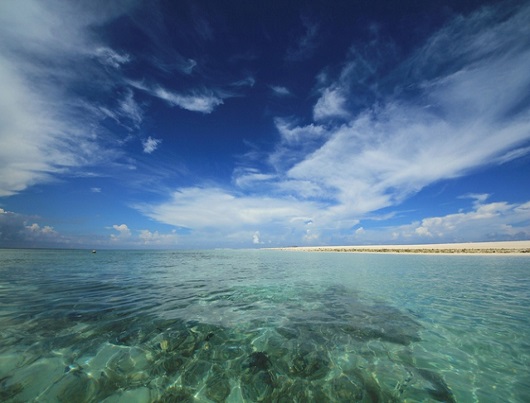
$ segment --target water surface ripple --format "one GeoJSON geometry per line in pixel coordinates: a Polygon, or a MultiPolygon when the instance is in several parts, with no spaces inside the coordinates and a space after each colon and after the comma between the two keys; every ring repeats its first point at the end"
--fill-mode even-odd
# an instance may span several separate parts
{"type": "Polygon", "coordinates": [[[185,401],[216,402],[325,402],[458,402],[530,402],[530,311],[530,258],[509,256],[449,256],[316,253],[267,251],[99,251],[95,254],[79,250],[0,250],[0,401],[153,402],[185,401]]]}

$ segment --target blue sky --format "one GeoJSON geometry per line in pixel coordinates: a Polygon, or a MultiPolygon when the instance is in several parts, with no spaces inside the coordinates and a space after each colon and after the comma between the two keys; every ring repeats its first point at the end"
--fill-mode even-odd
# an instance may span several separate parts
{"type": "Polygon", "coordinates": [[[304,245],[425,243],[530,239],[530,6],[529,2],[439,1],[336,1],[255,2],[251,1],[7,1],[0,6],[0,247],[175,248],[249,247],[304,245]]]}

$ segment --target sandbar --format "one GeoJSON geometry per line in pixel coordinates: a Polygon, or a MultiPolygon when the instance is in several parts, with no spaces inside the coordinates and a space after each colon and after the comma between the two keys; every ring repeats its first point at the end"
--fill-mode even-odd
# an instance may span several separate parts
{"type": "Polygon", "coordinates": [[[273,248],[266,248],[268,249],[292,251],[315,252],[339,252],[362,253],[405,253],[444,254],[485,254],[489,255],[500,254],[505,255],[509,254],[530,256],[530,240],[522,241],[477,242],[461,243],[431,244],[401,245],[362,245],[340,246],[297,246],[273,248]]]}

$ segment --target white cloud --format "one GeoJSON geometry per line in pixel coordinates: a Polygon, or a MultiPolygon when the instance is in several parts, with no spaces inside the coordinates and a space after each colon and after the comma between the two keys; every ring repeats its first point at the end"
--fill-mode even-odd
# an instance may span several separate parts
{"type": "Polygon", "coordinates": [[[494,162],[500,164],[504,164],[516,159],[523,157],[529,154],[530,154],[530,147],[522,147],[517,149],[508,151],[508,152],[503,155],[499,156],[494,162]]]}
{"type": "Polygon", "coordinates": [[[161,139],[156,139],[149,136],[148,138],[142,141],[143,148],[143,152],[149,154],[153,153],[158,147],[162,141],[161,139]]]}
{"type": "Polygon", "coordinates": [[[141,123],[143,119],[143,112],[141,108],[134,99],[133,91],[129,89],[126,93],[124,97],[119,104],[119,113],[123,116],[131,120],[134,126],[138,128],[141,123]]]}
{"type": "Polygon", "coordinates": [[[175,229],[167,233],[162,233],[157,230],[151,231],[153,230],[145,229],[136,230],[129,228],[125,223],[120,225],[113,225],[112,229],[118,231],[118,234],[110,234],[110,240],[114,245],[125,248],[160,247],[175,247],[179,242],[179,237],[175,229]]]}
{"type": "MultiPolygon", "coordinates": [[[[190,228],[196,233],[243,233],[257,226],[268,234],[275,233],[278,239],[308,242],[319,242],[348,234],[367,238],[371,230],[354,232],[360,220],[375,211],[397,205],[429,184],[464,175],[477,168],[525,154],[530,136],[530,114],[527,97],[530,80],[530,45],[520,40],[521,36],[530,36],[530,27],[527,23],[530,7],[522,8],[506,21],[495,22],[494,11],[482,11],[441,30],[393,74],[414,65],[414,82],[404,83],[415,96],[404,96],[400,82],[393,94],[358,110],[349,108],[357,94],[352,93],[352,79],[367,76],[377,69],[366,62],[360,68],[358,59],[347,62],[335,81],[321,74],[321,95],[314,107],[314,118],[318,123],[296,124],[294,118],[274,120],[282,139],[267,158],[272,173],[256,168],[236,171],[234,181],[248,193],[242,195],[216,188],[186,188],[174,193],[168,202],[138,208],[151,218],[168,224],[190,228]],[[463,42],[466,52],[453,51],[454,47],[446,45],[463,42]],[[261,197],[264,188],[269,197],[261,197]]],[[[473,195],[477,208],[473,213],[428,219],[408,230],[408,237],[442,237],[465,222],[485,223],[500,217],[506,221],[518,209],[506,203],[485,203],[486,195],[473,195]]],[[[515,235],[517,225],[506,224],[503,228],[500,220],[495,231],[500,236],[515,235]]],[[[386,237],[405,237],[403,228],[393,229],[386,237]]],[[[491,233],[484,225],[482,233],[491,233]]]]}
{"type": "MultiPolygon", "coordinates": [[[[517,152],[530,138],[530,112],[525,98],[530,84],[530,50],[528,46],[521,51],[522,46],[519,40],[522,31],[530,35],[530,29],[517,15],[510,22],[519,24],[510,28],[492,43],[484,44],[480,41],[472,41],[467,52],[474,55],[485,50],[472,48],[479,45],[490,47],[487,58],[476,58],[469,62],[467,54],[459,55],[457,60],[444,60],[450,65],[460,65],[457,71],[453,69],[430,80],[422,80],[420,98],[423,102],[407,101],[394,97],[360,113],[346,123],[336,126],[327,126],[326,133],[320,136],[328,140],[316,150],[306,154],[287,169],[283,186],[292,184],[294,193],[300,187],[298,183],[311,184],[312,189],[320,187],[339,202],[335,212],[349,211],[352,216],[360,216],[368,212],[398,204],[430,183],[463,175],[472,170],[488,164],[502,161],[502,156],[523,154],[517,152]],[[426,98],[431,103],[424,105],[426,98]]],[[[485,24],[478,14],[463,28],[467,30],[469,25],[480,31],[474,37],[487,37],[490,31],[502,30],[499,26],[485,24]]],[[[437,42],[436,36],[444,36],[448,33],[444,29],[429,41],[430,52],[437,42]]],[[[276,124],[284,139],[288,133],[296,133],[296,128],[290,127],[288,132],[282,126],[276,124]]],[[[289,149],[285,145],[274,152],[281,157],[289,149]]],[[[335,85],[340,85],[348,75],[341,72],[341,77],[335,85]]],[[[327,110],[343,110],[341,102],[327,110]]],[[[457,42],[456,37],[465,40],[454,32],[455,38],[447,43],[457,42]]],[[[318,100],[315,111],[322,104],[324,97],[318,100]]],[[[421,59],[422,51],[413,60],[421,59]]],[[[528,7],[520,13],[529,14],[528,7]]]]}
{"type": "Polygon", "coordinates": [[[240,188],[252,188],[258,185],[262,187],[264,186],[266,182],[273,180],[275,176],[271,174],[266,174],[262,173],[255,169],[251,168],[239,168],[234,171],[234,175],[233,180],[236,186],[240,188]]]}
{"type": "Polygon", "coordinates": [[[194,112],[200,112],[206,114],[213,112],[215,108],[222,104],[223,104],[223,96],[217,95],[211,90],[193,90],[187,94],[182,94],[170,91],[164,88],[159,85],[151,86],[139,81],[129,81],[129,84],[135,88],[142,90],[153,96],[163,100],[172,106],[177,106],[183,109],[194,112]]]}
{"type": "Polygon", "coordinates": [[[45,234],[57,234],[53,227],[49,226],[40,227],[38,223],[34,223],[25,227],[30,231],[30,233],[38,235],[45,234]]]}
{"type": "Polygon", "coordinates": [[[307,156],[318,149],[328,139],[329,129],[321,125],[311,123],[303,126],[298,126],[294,119],[282,118],[275,118],[274,121],[276,128],[281,136],[281,140],[274,151],[268,155],[267,161],[275,171],[283,173],[297,163],[304,160],[307,156]]]}
{"type": "Polygon", "coordinates": [[[191,74],[197,63],[195,60],[191,59],[188,59],[184,61],[180,67],[181,71],[185,73],[186,74],[191,74]]]}
{"type": "Polygon", "coordinates": [[[0,209],[0,247],[32,247],[39,246],[43,247],[52,246],[63,245],[69,242],[51,226],[47,225],[42,226],[34,221],[39,218],[0,209]]]}
{"type": "Polygon", "coordinates": [[[506,202],[495,202],[486,204],[476,203],[470,212],[461,212],[439,217],[431,217],[423,219],[420,223],[416,223],[394,229],[402,239],[409,239],[413,238],[417,241],[441,242],[462,241],[476,241],[526,239],[530,237],[530,203],[516,204],[510,204],[506,202]]]}
{"type": "Polygon", "coordinates": [[[530,239],[530,202],[520,203],[510,203],[502,201],[487,203],[475,200],[468,211],[459,211],[442,216],[426,217],[408,224],[395,226],[382,224],[375,227],[368,227],[368,219],[365,225],[354,230],[330,235],[331,243],[340,244],[410,244],[439,243],[520,240],[530,239]]]}
{"type": "Polygon", "coordinates": [[[154,246],[154,245],[159,246],[166,246],[164,247],[174,246],[178,244],[178,235],[174,231],[170,233],[166,234],[162,234],[157,231],[152,232],[149,230],[145,229],[139,231],[138,237],[143,244],[143,245],[154,246]]]}
{"type": "Polygon", "coordinates": [[[145,215],[159,222],[190,229],[192,234],[187,236],[188,242],[193,239],[218,245],[224,243],[230,236],[234,242],[240,242],[243,246],[248,240],[248,233],[258,226],[265,231],[271,231],[280,237],[304,233],[307,223],[315,217],[320,216],[321,205],[307,201],[300,201],[290,198],[283,199],[265,196],[248,196],[231,193],[219,188],[183,188],[173,194],[170,200],[159,204],[144,204],[134,206],[145,215]],[[235,239],[236,235],[241,238],[235,239]]]}
{"type": "Polygon", "coordinates": [[[290,96],[292,95],[291,91],[287,88],[283,86],[272,86],[274,85],[270,86],[270,87],[273,92],[274,95],[281,97],[290,96]]]}
{"type": "Polygon", "coordinates": [[[346,98],[343,92],[340,88],[325,88],[322,92],[321,96],[314,107],[313,114],[315,120],[322,120],[328,118],[340,118],[347,119],[350,115],[346,108],[346,98]]]}
{"type": "Polygon", "coordinates": [[[250,76],[232,83],[232,86],[239,87],[244,87],[249,86],[247,87],[252,87],[255,85],[256,81],[254,77],[250,76]]]}
{"type": "Polygon", "coordinates": [[[91,187],[90,190],[92,193],[101,193],[102,191],[102,189],[98,187],[91,187]]]}
{"type": "Polygon", "coordinates": [[[117,226],[116,224],[111,227],[118,232],[118,235],[112,234],[111,235],[111,241],[115,242],[118,241],[122,241],[127,239],[131,237],[131,231],[126,224],[122,224],[118,225],[117,226]]]}
{"type": "MultiPolygon", "coordinates": [[[[42,2],[28,0],[3,4],[0,16],[0,35],[2,42],[0,49],[0,140],[2,146],[0,150],[0,196],[13,195],[37,183],[53,180],[57,175],[115,159],[121,153],[98,137],[97,125],[102,116],[102,110],[84,101],[83,94],[72,93],[81,84],[97,81],[103,92],[113,85],[113,79],[95,58],[93,38],[88,33],[88,27],[102,23],[124,11],[123,6],[109,7],[103,5],[96,11],[87,5],[50,1],[45,6],[42,2]]],[[[125,62],[116,53],[110,60],[125,62]]]]}
{"type": "Polygon", "coordinates": [[[192,112],[199,112],[207,114],[211,113],[219,105],[223,104],[223,100],[209,91],[195,91],[190,95],[183,95],[171,92],[158,86],[151,94],[154,95],[166,101],[170,104],[192,112]]]}
{"type": "Polygon", "coordinates": [[[257,231],[253,234],[252,239],[252,243],[258,245],[263,243],[260,239],[260,233],[261,232],[257,231]]]}
{"type": "Polygon", "coordinates": [[[115,68],[119,68],[123,64],[130,62],[131,58],[128,54],[121,54],[109,48],[105,47],[98,47],[94,52],[96,57],[105,65],[115,68]]]}
{"type": "Polygon", "coordinates": [[[262,223],[270,225],[274,224],[281,225],[294,219],[306,216],[309,211],[315,213],[318,209],[318,205],[310,202],[298,201],[291,199],[282,199],[269,197],[236,195],[218,188],[201,188],[196,187],[182,189],[174,193],[169,201],[156,205],[141,205],[135,206],[145,214],[158,221],[180,227],[195,229],[202,229],[210,227],[221,227],[229,230],[250,225],[254,226],[262,223]]]}
{"type": "Polygon", "coordinates": [[[290,144],[300,144],[298,143],[306,144],[322,137],[328,133],[325,127],[319,125],[311,124],[304,126],[297,126],[287,119],[283,118],[276,118],[274,122],[277,129],[280,133],[284,142],[290,144]]]}

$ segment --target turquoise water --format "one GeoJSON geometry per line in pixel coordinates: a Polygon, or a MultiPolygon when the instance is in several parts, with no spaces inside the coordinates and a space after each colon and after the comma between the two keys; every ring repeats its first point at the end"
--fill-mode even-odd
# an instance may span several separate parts
{"type": "Polygon", "coordinates": [[[266,401],[277,402],[340,401],[347,402],[530,402],[530,257],[500,256],[453,256],[314,253],[275,251],[98,251],[0,250],[0,401],[11,402],[165,402],[178,401],[221,402],[266,401]]]}

